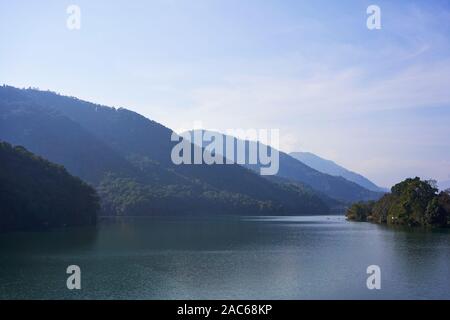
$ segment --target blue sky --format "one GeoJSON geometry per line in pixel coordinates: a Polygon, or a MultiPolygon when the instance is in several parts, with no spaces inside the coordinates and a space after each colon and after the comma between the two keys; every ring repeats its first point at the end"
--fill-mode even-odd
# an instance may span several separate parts
{"type": "Polygon", "coordinates": [[[38,87],[108,105],[130,108],[175,130],[189,129],[200,120],[204,127],[224,131],[229,128],[280,128],[282,151],[311,151],[365,175],[382,186],[389,186],[410,175],[450,181],[450,1],[333,1],[239,0],[69,1],[0,1],[0,83],[23,87],[38,87]],[[369,31],[366,26],[366,9],[371,3],[381,7],[382,29],[369,31]],[[76,3],[81,9],[81,30],[71,31],[66,28],[67,6],[76,3]]]}

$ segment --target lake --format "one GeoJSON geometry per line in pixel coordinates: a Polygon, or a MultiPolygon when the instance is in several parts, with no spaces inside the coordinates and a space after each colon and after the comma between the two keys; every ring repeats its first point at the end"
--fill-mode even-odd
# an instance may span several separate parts
{"type": "Polygon", "coordinates": [[[367,223],[349,222],[339,216],[296,217],[139,218],[128,218],[102,221],[96,228],[85,228],[39,233],[0,234],[0,299],[261,299],[450,299],[450,230],[394,229],[367,223]],[[66,267],[77,264],[81,269],[81,290],[68,290],[66,286],[66,267]],[[378,265],[381,269],[381,290],[368,290],[366,284],[368,276],[366,270],[369,265],[378,265]]]}

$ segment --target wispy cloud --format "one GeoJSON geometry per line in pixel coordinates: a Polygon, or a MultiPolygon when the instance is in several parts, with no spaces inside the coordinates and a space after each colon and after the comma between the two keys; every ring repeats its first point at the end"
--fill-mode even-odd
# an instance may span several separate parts
{"type": "Polygon", "coordinates": [[[371,79],[370,71],[366,72],[351,69],[342,71],[338,73],[317,74],[307,78],[282,78],[239,76],[227,79],[224,85],[199,88],[192,93],[197,112],[210,112],[216,115],[228,116],[235,120],[241,116],[235,112],[245,110],[258,119],[263,119],[270,122],[277,118],[281,120],[286,119],[286,115],[293,116],[302,116],[312,113],[340,113],[360,111],[368,111],[398,108],[413,108],[450,104],[450,61],[439,62],[441,63],[410,67],[386,78],[371,79]]]}
{"type": "Polygon", "coordinates": [[[11,2],[0,11],[0,36],[9,40],[0,44],[0,82],[18,86],[33,86],[57,91],[100,103],[130,108],[172,128],[190,128],[198,120],[206,127],[221,130],[229,128],[280,128],[282,149],[287,151],[304,150],[315,152],[368,175],[380,184],[390,184],[399,178],[395,173],[429,176],[438,175],[446,177],[450,130],[450,6],[447,0],[423,1],[418,0],[378,1],[382,11],[382,30],[370,31],[366,29],[366,5],[360,1],[229,0],[201,1],[137,1],[132,4],[122,1],[112,5],[105,0],[91,1],[79,0],[84,19],[82,33],[68,33],[64,21],[65,8],[49,0],[44,0],[30,10],[30,4],[11,2]]]}

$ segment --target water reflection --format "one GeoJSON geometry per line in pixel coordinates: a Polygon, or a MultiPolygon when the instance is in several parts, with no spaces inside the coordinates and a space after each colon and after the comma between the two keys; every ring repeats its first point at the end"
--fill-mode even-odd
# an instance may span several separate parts
{"type": "Polygon", "coordinates": [[[348,222],[342,217],[272,217],[160,218],[128,218],[103,220],[98,228],[75,229],[48,233],[11,234],[0,236],[0,298],[139,299],[335,299],[355,298],[359,299],[450,298],[450,291],[447,279],[450,262],[450,230],[395,230],[372,224],[348,222]],[[65,288],[65,268],[70,264],[78,264],[82,269],[82,291],[70,291],[65,288]],[[382,270],[382,291],[371,291],[366,288],[366,267],[372,264],[378,264],[382,270]]]}

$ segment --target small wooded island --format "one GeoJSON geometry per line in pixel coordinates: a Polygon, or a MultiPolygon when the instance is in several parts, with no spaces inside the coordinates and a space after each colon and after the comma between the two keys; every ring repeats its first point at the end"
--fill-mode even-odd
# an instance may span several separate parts
{"type": "Polygon", "coordinates": [[[424,181],[417,177],[415,178],[410,178],[392,187],[391,192],[386,194],[378,201],[360,202],[353,204],[347,211],[346,216],[348,220],[372,222],[382,224],[412,226],[427,226],[450,227],[450,190],[440,192],[433,181],[424,181]]]}

